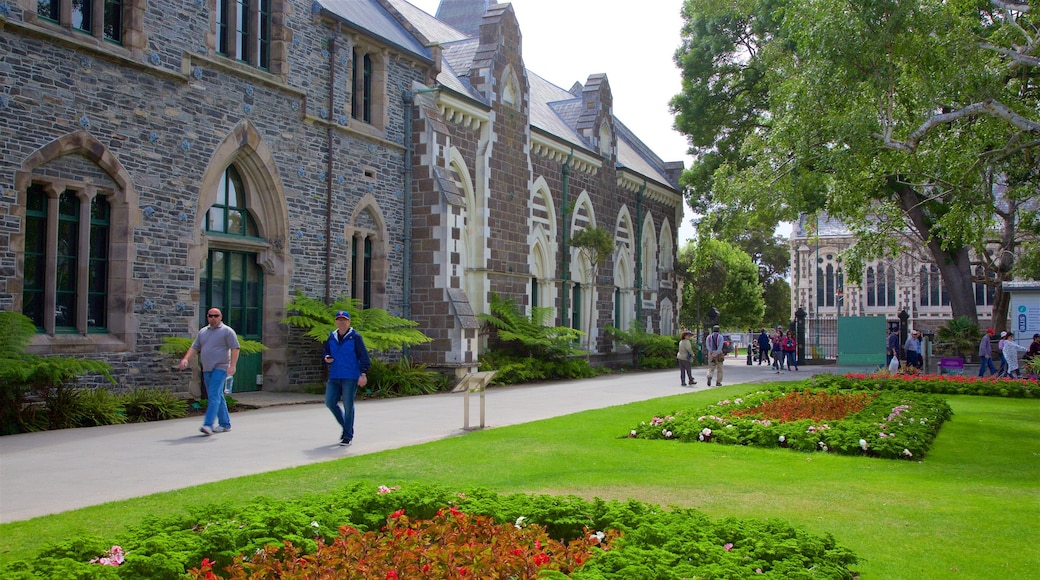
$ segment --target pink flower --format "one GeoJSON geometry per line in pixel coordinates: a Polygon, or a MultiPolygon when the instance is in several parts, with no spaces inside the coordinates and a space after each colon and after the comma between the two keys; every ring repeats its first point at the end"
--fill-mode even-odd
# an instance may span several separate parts
{"type": "Polygon", "coordinates": [[[722,547],[728,552],[732,550],[733,546],[733,544],[731,543],[727,543],[722,547]]]}

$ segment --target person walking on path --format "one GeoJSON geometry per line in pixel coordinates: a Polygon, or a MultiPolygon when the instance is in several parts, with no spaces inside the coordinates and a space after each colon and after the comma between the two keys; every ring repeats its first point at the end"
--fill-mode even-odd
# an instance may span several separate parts
{"type": "Polygon", "coordinates": [[[180,362],[180,369],[187,369],[192,358],[197,355],[202,367],[203,377],[208,403],[204,419],[200,431],[206,436],[232,430],[224,392],[225,379],[234,376],[240,352],[240,347],[236,332],[222,322],[222,312],[216,308],[210,308],[207,313],[207,325],[201,328],[190,348],[180,362]]]}
{"type": "Polygon", "coordinates": [[[694,353],[690,339],[693,333],[685,330],[681,335],[681,339],[678,346],[677,359],[679,364],[680,372],[681,386],[687,386],[687,380],[690,386],[697,383],[692,374],[692,361],[694,357],[694,353]]]}
{"type": "Polygon", "coordinates": [[[1027,352],[1029,349],[1018,344],[1014,339],[1014,333],[1008,332],[1003,343],[1002,352],[1007,364],[1007,376],[1015,378],[1021,378],[1019,367],[1019,352],[1027,352]]]}
{"type": "Polygon", "coordinates": [[[979,344],[978,355],[980,359],[980,367],[978,377],[984,377],[987,366],[991,375],[996,375],[996,370],[992,358],[992,348],[991,339],[995,331],[991,328],[987,328],[979,344]]]}
{"type": "Polygon", "coordinates": [[[773,361],[772,367],[778,375],[779,375],[783,367],[784,356],[783,349],[783,327],[778,326],[775,333],[771,339],[771,353],[773,361]]]}
{"type": "MultiPolygon", "coordinates": [[[[788,330],[785,337],[783,339],[782,349],[786,362],[786,366],[788,371],[792,370],[792,365],[795,371],[798,371],[797,356],[797,344],[792,331],[788,330]]],[[[780,366],[784,366],[782,362],[780,366]]]]}
{"type": "Polygon", "coordinates": [[[367,383],[367,371],[371,364],[370,358],[362,336],[351,327],[351,319],[348,311],[339,311],[336,315],[337,329],[332,331],[323,348],[323,360],[328,365],[329,375],[326,386],[325,403],[341,426],[340,446],[347,446],[351,444],[354,434],[354,401],[358,387],[364,387],[367,383]]]}
{"type": "Polygon", "coordinates": [[[921,348],[921,344],[920,340],[921,334],[919,330],[912,330],[903,346],[906,353],[906,363],[908,368],[912,368],[921,369],[922,363],[921,348]]]}
{"type": "Polygon", "coordinates": [[[758,365],[762,365],[764,362],[768,364],[769,360],[770,346],[771,346],[769,337],[764,328],[763,328],[757,338],[758,350],[758,365]]]}
{"type": "Polygon", "coordinates": [[[886,368],[890,368],[891,362],[893,358],[899,359],[899,345],[898,328],[890,328],[886,344],[886,368]]]}
{"type": "Polygon", "coordinates": [[[1008,375],[1008,365],[1004,351],[1004,346],[1009,333],[1006,331],[1001,331],[1000,335],[1000,339],[998,343],[998,350],[1000,358],[1000,365],[996,377],[1003,377],[1008,375]]]}
{"type": "Polygon", "coordinates": [[[705,347],[707,351],[708,362],[707,383],[709,387],[712,385],[713,377],[717,379],[716,386],[722,386],[723,374],[723,365],[725,357],[724,346],[724,340],[720,332],[720,327],[717,325],[712,327],[712,333],[708,335],[705,341],[705,347]]]}

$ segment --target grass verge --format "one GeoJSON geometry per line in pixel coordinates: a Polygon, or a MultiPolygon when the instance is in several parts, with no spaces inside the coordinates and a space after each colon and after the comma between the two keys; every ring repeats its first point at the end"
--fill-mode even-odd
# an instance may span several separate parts
{"type": "Polygon", "coordinates": [[[818,533],[830,533],[861,558],[862,579],[910,579],[959,577],[978,579],[1029,578],[1040,568],[1040,533],[1035,524],[1040,508],[1040,401],[962,396],[947,397],[956,414],[943,428],[925,462],[899,461],[715,445],[629,439],[624,436],[640,421],[682,408],[693,408],[760,388],[738,385],[483,431],[417,446],[229,480],[0,526],[0,561],[6,562],[36,550],[42,543],[86,533],[109,534],[151,514],[182,510],[186,505],[245,501],[259,494],[280,499],[330,489],[353,480],[392,486],[418,480],[461,487],[482,486],[501,492],[572,494],[586,498],[631,499],[700,509],[712,517],[778,517],[818,533]]]}

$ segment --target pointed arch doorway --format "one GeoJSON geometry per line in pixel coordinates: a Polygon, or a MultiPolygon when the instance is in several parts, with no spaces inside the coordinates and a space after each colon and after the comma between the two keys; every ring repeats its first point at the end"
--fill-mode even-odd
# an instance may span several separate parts
{"type": "MultiPolygon", "coordinates": [[[[233,328],[241,339],[261,341],[263,325],[263,272],[258,262],[258,254],[249,248],[251,242],[258,239],[258,229],[255,221],[245,205],[243,182],[233,164],[227,168],[219,185],[216,200],[206,213],[205,229],[210,242],[202,267],[199,292],[201,317],[211,308],[222,309],[224,323],[233,328]]],[[[251,355],[240,355],[236,369],[234,385],[234,392],[258,391],[263,381],[263,354],[259,353],[251,355]]],[[[203,318],[199,326],[207,323],[203,318]]]]}

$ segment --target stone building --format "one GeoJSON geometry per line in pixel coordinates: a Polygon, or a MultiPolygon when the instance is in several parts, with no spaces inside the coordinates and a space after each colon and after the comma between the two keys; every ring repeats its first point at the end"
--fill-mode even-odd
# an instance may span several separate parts
{"type": "MultiPolygon", "coordinates": [[[[926,333],[934,331],[952,318],[949,297],[938,269],[924,249],[907,240],[904,251],[894,258],[874,260],[866,265],[859,285],[849,280],[841,256],[855,241],[849,228],[839,220],[822,215],[818,221],[802,216],[789,237],[792,278],[792,320],[800,308],[807,316],[807,341],[817,334],[816,328],[832,328],[838,316],[880,316],[892,323],[900,323],[900,313],[906,311],[908,327],[920,329],[926,333]]],[[[976,283],[974,289],[980,326],[991,326],[994,287],[976,283]]]]}
{"type": "Polygon", "coordinates": [[[0,309],[24,312],[40,329],[31,346],[34,353],[86,356],[109,361],[122,386],[187,385],[190,379],[157,351],[164,338],[196,333],[209,306],[218,306],[241,336],[262,341],[270,350],[240,361],[235,389],[279,389],[323,379],[315,345],[283,324],[286,303],[296,291],[325,300],[347,295],[415,321],[435,341],[411,353],[434,368],[472,370],[481,348],[475,314],[485,311],[492,291],[530,305],[556,306],[561,322],[593,321],[590,342],[596,354],[612,350],[600,329],[640,317],[647,329],[671,333],[677,308],[672,268],[682,204],[677,182],[682,163],[664,163],[612,116],[609,84],[602,74],[564,91],[539,78],[523,66],[520,32],[511,6],[453,0],[442,2],[443,22],[400,0],[120,0],[0,0],[0,309]],[[613,231],[618,244],[612,263],[591,273],[565,241],[577,229],[594,225],[613,231]]]}

